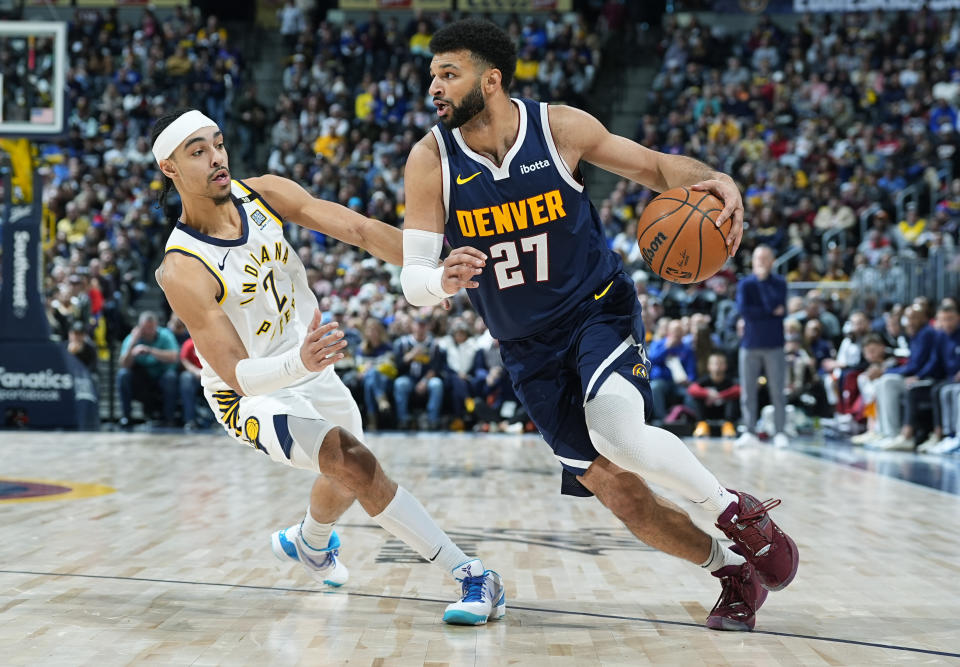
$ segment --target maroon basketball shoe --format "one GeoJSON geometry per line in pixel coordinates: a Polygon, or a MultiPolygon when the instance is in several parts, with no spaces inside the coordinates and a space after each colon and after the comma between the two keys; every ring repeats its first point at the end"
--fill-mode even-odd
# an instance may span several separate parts
{"type": "Polygon", "coordinates": [[[747,562],[739,566],[729,565],[711,574],[721,579],[722,591],[716,604],[708,616],[706,623],[708,628],[727,631],[751,631],[755,625],[755,614],[767,597],[768,593],[759,582],[754,566],[747,562]]]}
{"type": "Polygon", "coordinates": [[[718,519],[716,526],[738,546],[743,555],[756,569],[756,577],[762,586],[769,591],[778,591],[787,586],[795,577],[799,563],[798,550],[795,542],[778,527],[768,516],[768,511],[780,505],[781,500],[768,500],[762,503],[747,493],[729,490],[739,496],[739,503],[731,503],[718,519]]]}

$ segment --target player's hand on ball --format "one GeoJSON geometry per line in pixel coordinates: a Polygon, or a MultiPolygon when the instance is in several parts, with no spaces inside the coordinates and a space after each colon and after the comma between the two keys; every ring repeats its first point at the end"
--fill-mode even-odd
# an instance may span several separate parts
{"type": "Polygon", "coordinates": [[[715,224],[718,229],[729,217],[731,220],[731,229],[727,236],[727,246],[730,257],[734,256],[740,246],[743,230],[743,223],[744,209],[741,194],[738,188],[731,178],[725,176],[721,179],[710,179],[691,186],[692,191],[709,191],[723,202],[724,208],[716,219],[715,224]]]}
{"type": "Polygon", "coordinates": [[[487,256],[477,249],[468,246],[464,246],[451,251],[450,255],[444,260],[443,267],[442,288],[448,294],[453,294],[463,288],[475,288],[479,286],[473,278],[482,272],[487,256]]]}
{"type": "Polygon", "coordinates": [[[321,325],[321,314],[319,309],[315,309],[315,313],[307,334],[301,347],[301,358],[308,371],[319,371],[333,364],[345,356],[340,350],[346,347],[347,341],[343,339],[343,332],[338,329],[338,322],[334,321],[321,325]]]}

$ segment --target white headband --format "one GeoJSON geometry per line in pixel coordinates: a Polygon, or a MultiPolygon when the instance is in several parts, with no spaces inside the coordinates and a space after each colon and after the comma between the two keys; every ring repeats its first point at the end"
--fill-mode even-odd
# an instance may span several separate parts
{"type": "Polygon", "coordinates": [[[157,162],[170,157],[174,151],[185,139],[198,130],[210,126],[217,127],[217,123],[197,110],[191,110],[181,115],[161,132],[154,143],[152,151],[157,162]]]}

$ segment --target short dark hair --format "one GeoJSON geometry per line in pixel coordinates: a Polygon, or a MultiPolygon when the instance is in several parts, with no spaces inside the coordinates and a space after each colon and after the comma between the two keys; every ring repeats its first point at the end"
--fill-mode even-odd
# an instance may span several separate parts
{"type": "MultiPolygon", "coordinates": [[[[193,108],[183,107],[164,114],[156,120],[151,131],[150,142],[151,149],[162,132],[178,118],[182,115],[192,110],[193,108]]],[[[166,207],[166,200],[169,192],[173,186],[173,181],[160,171],[160,174],[162,186],[157,199],[157,206],[161,211],[165,211],[166,207]]]]}
{"type": "Polygon", "coordinates": [[[947,313],[958,314],[957,306],[944,300],[938,308],[938,311],[947,313]]]}
{"type": "Polygon", "coordinates": [[[437,31],[431,38],[429,49],[434,54],[445,53],[464,49],[470,51],[473,56],[488,66],[498,69],[502,74],[501,84],[504,91],[508,90],[513,79],[517,57],[515,46],[508,35],[499,26],[488,20],[471,18],[454,22],[437,31]]]}

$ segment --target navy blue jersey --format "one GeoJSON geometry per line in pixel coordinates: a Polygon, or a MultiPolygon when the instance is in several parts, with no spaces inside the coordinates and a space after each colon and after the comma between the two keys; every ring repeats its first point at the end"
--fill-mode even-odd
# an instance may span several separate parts
{"type": "Polygon", "coordinates": [[[484,271],[475,279],[480,287],[468,291],[470,300],[495,338],[503,340],[525,339],[558,324],[576,305],[601,290],[621,268],[621,258],[609,249],[598,215],[582,185],[574,178],[562,160],[550,132],[546,104],[523,99],[513,99],[521,114],[517,139],[499,167],[467,146],[459,129],[447,130],[441,123],[432,128],[440,147],[447,238],[453,247],[473,246],[489,256],[484,271]]]}

